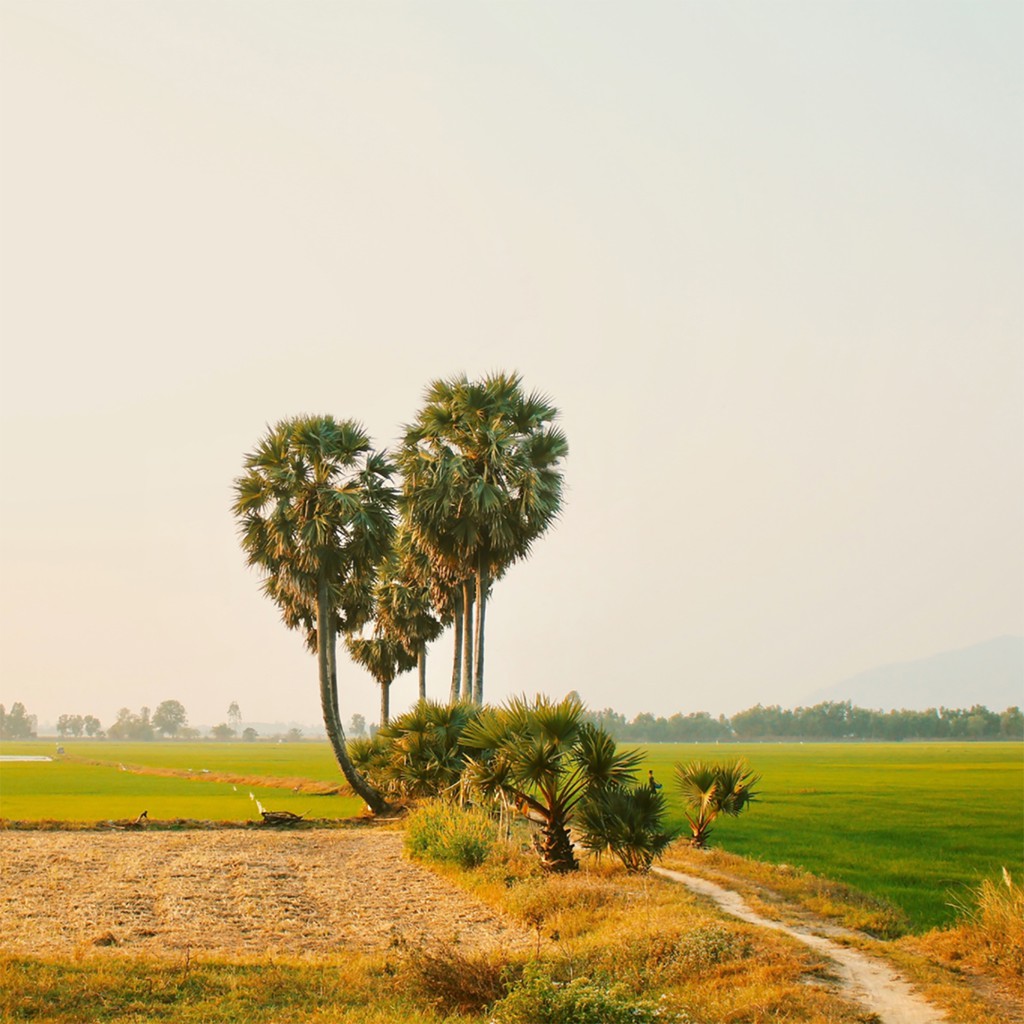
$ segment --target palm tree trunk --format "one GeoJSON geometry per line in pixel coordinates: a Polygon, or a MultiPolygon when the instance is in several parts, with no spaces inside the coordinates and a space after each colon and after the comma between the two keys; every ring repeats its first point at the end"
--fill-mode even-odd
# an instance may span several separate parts
{"type": "Polygon", "coordinates": [[[470,579],[463,582],[463,615],[464,619],[463,634],[463,646],[461,698],[468,701],[472,699],[472,680],[474,661],[473,655],[474,649],[474,593],[470,579]]]}
{"type": "Polygon", "coordinates": [[[426,700],[426,646],[424,643],[420,648],[417,656],[419,683],[419,698],[422,702],[426,700]]]}
{"type": "Polygon", "coordinates": [[[473,698],[475,704],[483,705],[484,655],[484,632],[488,583],[488,564],[485,556],[481,552],[478,565],[476,581],[477,591],[476,602],[477,606],[476,617],[476,660],[473,689],[473,698]]]}
{"type": "Polygon", "coordinates": [[[450,703],[456,703],[460,698],[460,692],[462,665],[463,627],[463,600],[462,589],[460,586],[455,595],[453,620],[454,624],[454,646],[453,665],[450,696],[450,703]]]}
{"type": "Polygon", "coordinates": [[[389,719],[389,706],[390,684],[381,682],[380,719],[380,725],[382,728],[388,725],[389,719]]]}
{"type": "Polygon", "coordinates": [[[542,840],[540,844],[541,863],[544,870],[562,873],[577,870],[579,866],[573,850],[573,844],[569,837],[568,830],[564,823],[557,818],[553,818],[541,828],[542,840]]]}
{"type": "Polygon", "coordinates": [[[326,732],[337,762],[345,778],[354,791],[365,801],[373,813],[381,813],[389,809],[386,801],[355,768],[348,755],[339,711],[335,659],[336,634],[333,625],[333,610],[329,608],[327,574],[321,573],[318,590],[317,605],[317,653],[322,713],[326,732]]]}

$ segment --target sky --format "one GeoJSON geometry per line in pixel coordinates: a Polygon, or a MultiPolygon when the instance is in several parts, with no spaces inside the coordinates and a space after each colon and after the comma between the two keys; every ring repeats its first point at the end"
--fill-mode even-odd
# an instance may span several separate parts
{"type": "MultiPolygon", "coordinates": [[[[234,478],[268,425],[302,412],[360,420],[381,447],[394,447],[434,378],[513,369],[557,406],[570,444],[562,519],[496,587],[488,610],[486,698],[576,689],[591,706],[635,713],[731,713],[759,702],[788,705],[859,671],[1024,632],[1024,70],[1024,7],[1015,2],[641,2],[393,3],[262,0],[0,0],[0,579],[0,698],[52,722],[61,713],[96,714],[106,726],[120,709],[180,699],[194,724],[222,722],[233,700],[247,721],[319,721],[316,662],[284,626],[244,562],[230,510],[234,478]]],[[[341,664],[342,714],[376,715],[376,686],[360,668],[341,664]]],[[[447,696],[450,634],[430,648],[428,690],[447,696]]],[[[392,686],[393,712],[415,700],[412,674],[392,686]]]]}

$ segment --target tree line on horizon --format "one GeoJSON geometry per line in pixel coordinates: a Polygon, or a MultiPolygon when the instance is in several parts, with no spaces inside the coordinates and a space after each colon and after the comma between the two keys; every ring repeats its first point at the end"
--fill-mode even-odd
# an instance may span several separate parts
{"type": "Polygon", "coordinates": [[[992,739],[1024,740],[1024,716],[1018,706],[1012,706],[998,714],[981,705],[964,708],[931,708],[923,711],[903,709],[885,712],[857,707],[849,701],[827,701],[811,706],[785,709],[778,705],[757,705],[728,717],[721,715],[716,719],[706,712],[673,715],[667,718],[641,712],[631,720],[610,708],[589,712],[590,721],[604,728],[619,741],[649,742],[728,742],[774,740],[866,740],[887,741],[941,739],[983,740],[992,739]]]}
{"type": "MultiPolygon", "coordinates": [[[[922,711],[904,709],[885,712],[860,708],[845,700],[789,709],[759,704],[729,717],[701,712],[657,717],[644,711],[631,719],[611,708],[583,711],[584,720],[610,733],[618,742],[734,742],[770,740],[862,740],[887,741],[942,739],[971,740],[1024,740],[1024,713],[1015,705],[997,713],[980,704],[967,708],[933,708],[922,711]]],[[[200,730],[188,727],[186,711],[179,701],[163,701],[152,714],[146,706],[137,714],[124,707],[107,731],[93,715],[60,715],[56,724],[58,737],[144,741],[164,739],[201,739],[200,730]]],[[[28,714],[23,703],[15,702],[9,712],[0,703],[0,739],[31,739],[37,735],[37,715],[28,714]]],[[[210,728],[208,735],[212,739],[254,741],[261,738],[254,728],[241,729],[236,701],[229,706],[228,722],[210,728]]],[[[357,712],[351,716],[348,731],[353,738],[374,737],[380,728],[357,712]]],[[[294,727],[286,733],[265,738],[299,741],[303,732],[294,727]]],[[[569,696],[580,699],[574,690],[569,696]]]]}

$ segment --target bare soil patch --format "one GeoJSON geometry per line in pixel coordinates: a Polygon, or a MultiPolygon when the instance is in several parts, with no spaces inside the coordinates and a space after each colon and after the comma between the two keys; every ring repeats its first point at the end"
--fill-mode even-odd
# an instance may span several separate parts
{"type": "Polygon", "coordinates": [[[275,955],[301,957],[387,948],[394,940],[457,939],[467,949],[528,945],[532,937],[512,921],[404,857],[400,832],[361,828],[299,831],[129,832],[121,833],[0,831],[0,937],[5,953],[63,957],[98,950],[178,959],[185,954],[240,957],[275,955]]]}

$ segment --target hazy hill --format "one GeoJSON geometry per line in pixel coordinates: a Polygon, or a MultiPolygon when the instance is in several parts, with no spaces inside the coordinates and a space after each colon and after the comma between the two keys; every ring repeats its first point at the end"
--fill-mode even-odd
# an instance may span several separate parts
{"type": "Polygon", "coordinates": [[[1024,636],[1003,636],[968,648],[941,653],[924,659],[887,665],[863,672],[812,694],[806,703],[850,700],[855,706],[885,710],[901,708],[919,710],[934,707],[968,708],[976,704],[984,705],[993,711],[1001,711],[1010,706],[1024,706],[1024,636]]]}

